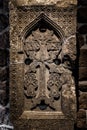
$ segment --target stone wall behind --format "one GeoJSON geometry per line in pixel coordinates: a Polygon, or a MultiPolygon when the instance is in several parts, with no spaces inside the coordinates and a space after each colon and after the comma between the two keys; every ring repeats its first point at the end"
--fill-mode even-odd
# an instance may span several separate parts
{"type": "MultiPolygon", "coordinates": [[[[77,81],[78,85],[77,90],[77,104],[78,102],[77,108],[78,106],[77,119],[76,126],[77,126],[76,130],[78,129],[83,130],[85,130],[87,127],[87,118],[86,114],[87,108],[87,1],[85,0],[78,0],[78,4],[77,19],[77,44],[78,56],[76,65],[78,63],[77,67],[78,69],[78,76],[77,81]]],[[[5,124],[9,124],[9,117],[8,119],[9,113],[9,49],[10,45],[9,44],[9,13],[8,4],[8,0],[0,0],[0,124],[5,123],[5,124]]]]}
{"type": "Polygon", "coordinates": [[[8,4],[8,0],[0,0],[0,124],[4,123],[7,124],[9,123],[9,117],[8,119],[9,111],[9,13],[8,4]]]}
{"type": "Polygon", "coordinates": [[[78,98],[77,96],[78,100],[78,106],[77,121],[77,126],[80,128],[82,128],[82,130],[87,128],[87,1],[85,0],[78,0],[78,4],[77,19],[78,24],[77,25],[77,38],[78,52],[79,60],[78,60],[79,62],[78,67],[79,71],[77,72],[79,72],[78,83],[77,93],[79,94],[77,94],[78,98]]]}

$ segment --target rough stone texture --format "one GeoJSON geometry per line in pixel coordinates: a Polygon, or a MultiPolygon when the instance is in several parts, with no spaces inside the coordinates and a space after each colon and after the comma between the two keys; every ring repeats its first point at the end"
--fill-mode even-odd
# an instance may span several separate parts
{"type": "Polygon", "coordinates": [[[5,49],[5,50],[9,48],[9,41],[8,36],[9,38],[9,32],[7,31],[1,34],[3,35],[0,35],[0,49],[5,49]]]}
{"type": "Polygon", "coordinates": [[[11,123],[9,121],[8,114],[9,116],[9,106],[8,104],[9,94],[8,77],[9,77],[8,74],[9,57],[9,17],[7,16],[9,16],[8,12],[9,14],[8,9],[8,0],[0,0],[0,125],[3,124],[7,124],[11,123]]]}
{"type": "Polygon", "coordinates": [[[87,67],[87,45],[86,44],[84,45],[80,48],[80,52],[79,65],[81,67],[87,67]]]}
{"type": "Polygon", "coordinates": [[[1,68],[0,73],[0,78],[2,82],[7,80],[7,68],[1,68]]]}
{"type": "Polygon", "coordinates": [[[38,4],[42,5],[40,4],[49,5],[53,5],[53,4],[58,6],[61,7],[65,7],[69,5],[75,4],[78,2],[75,0],[69,0],[71,1],[67,0],[16,0],[16,4],[19,6],[32,5],[40,5],[38,4]]]}
{"type": "Polygon", "coordinates": [[[57,130],[55,129],[65,130],[69,129],[74,130],[74,124],[76,120],[76,103],[75,82],[73,72],[75,64],[76,56],[76,34],[75,36],[76,30],[76,1],[72,0],[72,1],[67,0],[63,1],[64,0],[58,1],[60,0],[50,1],[30,1],[32,2],[26,1],[18,1],[17,6],[14,0],[10,0],[10,47],[11,45],[10,52],[10,97],[11,105],[10,112],[11,117],[10,118],[15,127],[15,130],[21,129],[22,130],[27,129],[34,130],[32,129],[39,130],[57,130]],[[56,125],[53,124],[56,123],[56,125]],[[43,125],[46,124],[46,126],[43,125]]]}
{"type": "Polygon", "coordinates": [[[79,111],[77,115],[77,126],[78,128],[82,128],[82,130],[86,130],[83,128],[87,128],[86,121],[86,111],[83,109],[79,110],[79,111]]]}
{"type": "Polygon", "coordinates": [[[80,49],[84,44],[84,36],[79,33],[77,33],[77,42],[78,54],[79,56],[80,49]]]}
{"type": "Polygon", "coordinates": [[[87,105],[87,92],[80,92],[79,103],[79,109],[85,109],[86,111],[87,105]]]}
{"type": "Polygon", "coordinates": [[[80,79],[78,86],[79,84],[78,91],[80,90],[79,95],[78,101],[79,109],[78,107],[77,122],[77,126],[78,128],[83,130],[87,129],[87,62],[86,64],[87,60],[86,62],[87,56],[87,34],[86,30],[87,20],[87,10],[86,12],[87,8],[87,1],[85,0],[78,0],[78,16],[77,14],[78,18],[77,16],[78,21],[76,22],[79,22],[78,27],[78,40],[77,38],[78,42],[78,44],[79,48],[78,46],[79,50],[78,48],[79,62],[79,81],[80,79]]]}
{"type": "Polygon", "coordinates": [[[87,67],[79,67],[79,79],[80,81],[85,80],[87,80],[87,67]]]}
{"type": "MultiPolygon", "coordinates": [[[[0,26],[0,31],[2,28],[2,27],[5,29],[1,31],[0,32],[0,42],[1,54],[5,51],[5,54],[3,58],[2,57],[1,55],[1,57],[2,59],[0,62],[1,66],[0,71],[2,67],[2,71],[5,64],[6,65],[5,67],[7,66],[8,62],[8,55],[6,55],[6,50],[7,48],[7,52],[8,54],[9,42],[8,38],[9,36],[8,29],[9,29],[7,25],[8,25],[7,18],[8,20],[8,0],[0,0],[0,25],[5,25],[6,28],[4,28],[4,26],[0,26]],[[5,60],[3,59],[5,56],[5,60]],[[3,21],[4,18],[5,21],[3,21]],[[2,19],[1,18],[2,16],[2,19]]],[[[78,20],[77,22],[79,22],[78,25],[78,29],[77,40],[78,48],[80,48],[85,44],[87,43],[87,35],[85,26],[87,26],[87,6],[86,8],[87,4],[87,0],[78,0],[78,11],[79,11],[77,16],[78,20]],[[85,9],[82,8],[85,7],[85,9]]],[[[8,124],[8,108],[9,106],[5,104],[8,104],[8,96],[9,98],[8,91],[8,85],[7,81],[8,79],[4,81],[0,81],[0,91],[1,89],[0,94],[1,92],[0,99],[0,123],[3,123],[8,124]]],[[[76,126],[78,126],[78,128],[76,128],[76,130],[80,128],[80,130],[85,130],[87,129],[86,118],[86,112],[87,108],[85,107],[85,109],[82,109],[82,108],[78,110],[76,126]]],[[[87,91],[87,80],[83,80],[79,82],[79,87],[77,89],[77,94],[79,90],[80,90],[84,93],[82,94],[85,95],[87,91]]],[[[83,59],[85,60],[84,61],[82,60],[82,68],[83,66],[83,62],[85,63],[87,55],[86,52],[83,56],[83,50],[81,53],[80,50],[78,50],[78,54],[80,51],[80,55],[81,59],[83,59]],[[85,59],[84,59],[84,55],[85,55],[85,59]]],[[[83,101],[83,98],[78,97],[78,94],[77,97],[78,98],[80,98],[78,105],[79,105],[80,101],[83,102],[84,106],[85,106],[85,98],[83,101]]],[[[65,123],[64,123],[60,127],[65,126],[65,123]]],[[[1,79],[5,79],[3,78],[5,77],[1,78],[1,79]]],[[[71,0],[68,1],[72,2],[71,0]]],[[[81,66],[80,63],[79,65],[81,66]]],[[[32,15],[31,16],[32,18],[32,15]]],[[[86,65],[85,66],[86,68],[86,65]]]]}
{"type": "Polygon", "coordinates": [[[84,92],[87,92],[87,81],[79,81],[79,89],[84,92]]]}

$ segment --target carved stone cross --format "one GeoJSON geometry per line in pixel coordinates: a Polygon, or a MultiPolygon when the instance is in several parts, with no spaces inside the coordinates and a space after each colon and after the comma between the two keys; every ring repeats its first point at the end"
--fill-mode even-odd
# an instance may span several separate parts
{"type": "MultiPolygon", "coordinates": [[[[29,74],[32,73],[33,73],[34,77],[36,76],[37,81],[37,85],[35,86],[38,86],[37,89],[32,85],[32,87],[28,87],[30,86],[30,81],[28,85],[26,80],[30,80],[28,78],[26,79],[25,77],[25,92],[27,96],[28,97],[32,98],[32,105],[31,109],[36,107],[36,106],[41,104],[43,101],[43,105],[48,106],[54,109],[56,109],[52,102],[56,99],[56,100],[59,99],[59,90],[61,87],[61,83],[57,84],[52,82],[56,82],[55,78],[51,79],[52,75],[52,72],[50,72],[51,67],[49,66],[53,66],[50,64],[52,64],[57,67],[58,66],[56,62],[55,64],[55,58],[57,63],[60,50],[61,50],[61,42],[59,42],[59,40],[54,34],[54,32],[47,29],[44,29],[44,32],[41,32],[39,29],[34,32],[32,32],[32,35],[31,35],[26,39],[24,47],[24,51],[27,56],[30,57],[31,63],[29,63],[29,67],[28,72],[31,72],[29,73],[27,73],[26,71],[27,77],[32,74],[29,74]],[[51,82],[53,85],[54,86],[49,86],[51,85],[51,82]],[[37,96],[31,95],[34,94],[37,96]],[[31,92],[29,95],[29,91],[31,92]],[[35,46],[33,45],[36,44],[35,46]],[[57,60],[56,58],[57,56],[57,60]],[[36,90],[36,92],[34,91],[36,90]],[[38,93],[36,94],[34,93],[38,93]]],[[[31,82],[34,82],[33,77],[31,82]]],[[[53,72],[56,74],[54,75],[59,75],[55,73],[57,72],[53,72]]],[[[61,79],[58,79],[59,83],[60,82],[59,80],[61,79]]],[[[45,110],[45,107],[44,108],[45,110]]]]}
{"type": "Polygon", "coordinates": [[[75,34],[76,30],[76,0],[48,0],[44,1],[36,0],[9,0],[10,14],[10,107],[10,118],[15,130],[34,130],[32,129],[39,130],[74,130],[74,126],[76,117],[76,95],[75,91],[76,87],[75,80],[75,71],[76,49],[76,38],[75,34]]]}

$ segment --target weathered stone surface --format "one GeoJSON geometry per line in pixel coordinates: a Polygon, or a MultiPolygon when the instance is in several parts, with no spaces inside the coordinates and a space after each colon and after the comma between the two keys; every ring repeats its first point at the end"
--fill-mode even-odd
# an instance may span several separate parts
{"type": "Polygon", "coordinates": [[[82,46],[80,50],[79,65],[81,67],[87,67],[87,45],[86,44],[82,46]]]}
{"type": "Polygon", "coordinates": [[[87,128],[86,121],[86,112],[83,108],[81,111],[80,109],[77,115],[77,127],[79,128],[83,128],[81,129],[87,128]]]}
{"type": "Polygon", "coordinates": [[[8,104],[5,106],[0,105],[0,124],[4,124],[11,125],[10,121],[9,120],[9,104],[8,104]]]}
{"type": "Polygon", "coordinates": [[[8,19],[6,15],[2,14],[0,14],[0,32],[2,32],[8,25],[8,19]]]}
{"type": "Polygon", "coordinates": [[[81,80],[87,80],[87,67],[79,67],[79,80],[83,81],[81,80]]]}
{"type": "Polygon", "coordinates": [[[3,124],[7,124],[7,126],[9,122],[8,115],[8,111],[9,113],[7,106],[6,106],[8,102],[9,91],[8,90],[8,84],[7,82],[8,78],[8,74],[7,74],[8,72],[6,68],[6,67],[8,63],[8,50],[7,52],[9,45],[9,31],[8,33],[9,29],[8,24],[9,24],[8,11],[8,0],[0,0],[0,125],[3,124]]]}
{"type": "Polygon", "coordinates": [[[6,81],[2,81],[4,82],[0,82],[0,90],[6,90],[6,81]]]}
{"type": "Polygon", "coordinates": [[[24,130],[26,125],[27,127],[28,125],[28,129],[33,130],[45,130],[43,129],[48,130],[49,127],[49,130],[55,130],[59,128],[60,126],[60,130],[64,130],[62,129],[67,130],[66,128],[68,125],[68,128],[73,130],[74,129],[72,125],[72,122],[70,120],[66,120],[66,123],[63,119],[62,122],[62,123],[55,120],[56,119],[51,120],[53,119],[49,120],[45,119],[47,120],[45,120],[39,120],[41,119],[36,120],[27,120],[26,122],[26,120],[19,122],[21,123],[15,122],[15,130],[18,130],[18,126],[20,125],[21,130],[24,130]],[[32,125],[34,124],[36,124],[36,126],[32,125]],[[22,125],[25,124],[25,126],[22,125]],[[30,123],[31,125],[29,125],[30,123]]]}
{"type": "MultiPolygon", "coordinates": [[[[85,49],[87,49],[86,45],[83,44],[87,43],[86,36],[87,32],[86,34],[86,24],[83,25],[83,24],[82,25],[81,27],[81,24],[79,29],[79,26],[78,25],[79,30],[78,28],[78,32],[81,33],[77,35],[78,37],[77,36],[78,43],[77,41],[78,45],[78,56],[80,52],[79,63],[79,67],[80,65],[79,72],[79,79],[82,81],[79,81],[79,88],[82,92],[80,92],[79,102],[78,104],[80,109],[81,107],[81,111],[79,108],[79,111],[77,115],[77,127],[78,127],[82,130],[86,130],[87,128],[87,121],[86,114],[87,116],[86,112],[87,113],[85,110],[87,110],[87,70],[86,72],[87,68],[87,60],[86,62],[87,56],[87,52],[86,54],[87,50],[85,49]],[[82,93],[83,91],[85,93],[82,93]],[[80,66],[85,66],[83,67],[80,66]],[[85,36],[82,36],[83,35],[85,36]]],[[[87,6],[87,1],[85,0],[78,0],[78,3],[80,6],[78,9],[78,22],[81,23],[81,22],[84,23],[87,23],[87,18],[86,20],[87,12],[86,14],[87,10],[86,12],[87,9],[86,4],[87,6]],[[81,6],[82,5],[84,6],[84,8],[81,6]]]]}
{"type": "Polygon", "coordinates": [[[77,52],[78,54],[80,50],[79,50],[84,44],[84,39],[83,34],[82,36],[79,32],[77,35],[77,44],[78,52],[77,52]]]}
{"type": "Polygon", "coordinates": [[[5,81],[7,78],[7,68],[0,68],[0,79],[1,81],[5,81]]]}
{"type": "Polygon", "coordinates": [[[7,31],[5,32],[1,35],[0,36],[0,49],[8,49],[9,47],[9,32],[7,31]]]}
{"type": "Polygon", "coordinates": [[[79,81],[79,89],[82,91],[87,92],[87,81],[79,81]]]}
{"type": "Polygon", "coordinates": [[[59,6],[60,7],[65,7],[71,4],[75,4],[76,6],[77,1],[75,0],[70,0],[72,1],[66,0],[16,0],[17,5],[20,6],[33,5],[40,5],[38,4],[43,5],[41,4],[47,5],[51,5],[55,4],[59,6]]]}
{"type": "Polygon", "coordinates": [[[0,66],[5,66],[6,64],[6,54],[5,56],[4,52],[0,51],[0,66]]]}
{"type": "Polygon", "coordinates": [[[87,107],[87,92],[80,92],[79,103],[79,108],[81,109],[85,109],[86,111],[87,107]]]}
{"type": "MultiPolygon", "coordinates": [[[[83,118],[83,116],[80,117],[78,116],[78,119],[79,121],[78,121],[78,125],[80,128],[82,128],[81,130],[84,130],[84,128],[86,128],[86,119],[85,118],[83,118]]],[[[83,91],[86,91],[87,89],[86,89],[87,88],[86,81],[82,81],[79,83],[79,89],[83,91]]],[[[84,39],[83,36],[80,35],[78,39],[79,39],[79,42],[78,43],[79,43],[79,45],[81,45],[80,47],[84,44],[84,39]],[[80,42],[80,43],[79,42],[80,42]]],[[[85,6],[87,5],[87,1],[86,0],[78,0],[80,5],[84,5],[85,6]]],[[[7,45],[7,43],[4,45],[4,43],[2,42],[2,40],[0,41],[0,46],[1,48],[6,48],[7,45]]],[[[0,3],[0,8],[3,8],[3,6],[2,5],[6,5],[7,8],[7,6],[5,0],[2,1],[2,0],[0,2],[2,3],[0,3]]],[[[84,113],[85,113],[84,110],[82,112],[79,113],[79,115],[83,115],[83,114],[85,115],[84,113]]],[[[2,85],[0,86],[1,89],[6,89],[4,88],[4,85],[2,85]],[[2,87],[3,87],[3,88],[2,87]]],[[[83,17],[85,15],[85,18],[87,16],[85,11],[85,13],[83,13],[83,17]]],[[[5,110],[3,114],[3,118],[5,118],[5,110]]],[[[86,21],[83,21],[83,19],[82,19],[81,18],[79,19],[80,21],[86,22],[86,21]]],[[[2,36],[1,39],[5,40],[5,38],[4,38],[5,36],[2,36]],[[4,38],[4,39],[3,38],[4,38]]],[[[65,126],[65,124],[61,125],[61,129],[62,129],[62,126],[65,126]]],[[[84,33],[81,30],[82,34],[84,33]]],[[[32,14],[31,14],[31,18],[32,18],[32,14]]],[[[87,59],[85,56],[85,60],[87,59]]],[[[0,107],[0,111],[1,111],[1,107],[0,107]]],[[[83,59],[84,59],[84,56],[83,56],[83,59]]],[[[21,20],[20,21],[21,22],[21,20]]],[[[6,42],[4,41],[4,42],[6,42]]],[[[0,118],[0,119],[2,119],[0,118]]],[[[3,123],[3,121],[2,122],[3,123]]],[[[70,127],[72,127],[70,126],[70,127]]],[[[85,30],[85,29],[84,29],[85,30]]],[[[0,36],[1,36],[1,35],[0,36]]],[[[84,61],[85,62],[85,61],[84,61]]],[[[1,63],[1,62],[0,62],[1,63]]],[[[1,83],[0,83],[1,84],[1,83]]],[[[4,83],[3,83],[4,84],[4,83]]],[[[15,114],[14,114],[15,115],[15,114]]],[[[1,116],[0,116],[1,117],[1,116]]],[[[16,129],[17,130],[17,129],[16,129]]],[[[41,130],[41,129],[40,129],[41,130]]]]}
{"type": "MultiPolygon", "coordinates": [[[[86,116],[85,118],[86,113],[85,110],[80,110],[79,114],[78,112],[78,118],[77,116],[78,122],[78,127],[80,127],[80,130],[86,130],[86,125],[87,127],[86,122],[86,116]]],[[[0,117],[0,123],[3,123],[5,119],[5,123],[7,119],[6,118],[6,111],[4,106],[2,109],[2,117],[1,114],[1,105],[0,108],[0,115],[1,119],[0,117]]],[[[87,86],[86,83],[87,81],[81,81],[79,84],[79,89],[83,91],[86,91],[87,89],[86,90],[87,86]]],[[[78,39],[79,40],[78,44],[79,43],[80,46],[81,44],[80,48],[84,43],[84,37],[80,35],[78,39]]],[[[6,7],[7,9],[6,1],[4,0],[0,0],[0,8],[4,8],[3,7],[6,8],[4,6],[1,5],[6,5],[6,7]]],[[[87,5],[87,1],[85,0],[77,0],[79,1],[79,5],[83,5],[86,6],[87,5]]],[[[82,18],[87,16],[86,12],[82,14],[81,13],[81,17],[79,16],[80,17],[79,20],[80,21],[87,22],[85,21],[87,20],[83,21],[84,19],[82,18]]],[[[0,43],[0,47],[2,48],[6,48],[7,44],[7,42],[4,46],[4,44],[1,39],[0,43]]],[[[1,89],[5,89],[5,87],[4,82],[2,86],[0,82],[0,87],[1,89]]],[[[65,124],[64,122],[61,126],[61,130],[64,125],[65,128],[65,124]]],[[[25,123],[23,122],[18,125],[22,124],[21,125],[22,130],[23,129],[22,125],[25,123]]],[[[5,36],[2,36],[0,39],[4,38],[3,40],[5,40],[5,37],[4,39],[5,36]]],[[[47,124],[45,123],[49,121],[47,121],[42,124],[47,124]]],[[[38,128],[41,130],[44,128],[38,128]]],[[[87,59],[85,56],[85,61],[87,59]]],[[[70,130],[71,130],[71,126],[70,125],[70,130]]],[[[32,15],[31,13],[31,17],[32,19],[32,15]]],[[[50,128],[51,130],[51,126],[50,124],[50,128]]],[[[83,34],[82,30],[81,33],[83,34]]],[[[21,24],[21,19],[20,22],[21,24]]],[[[15,112],[14,115],[15,117],[15,112]]],[[[53,123],[52,121],[51,124],[53,123]]],[[[25,130],[25,125],[24,128],[25,130]]],[[[28,123],[27,124],[28,126],[28,123]]],[[[56,128],[56,125],[55,126],[56,128]]]]}
{"type": "Polygon", "coordinates": [[[5,105],[6,103],[6,91],[4,90],[0,90],[0,103],[1,105],[5,105]]]}
{"type": "Polygon", "coordinates": [[[4,108],[1,104],[0,107],[0,124],[3,124],[5,116],[5,106],[4,108]]]}
{"type": "Polygon", "coordinates": [[[8,61],[8,54],[9,54],[8,50],[0,49],[0,67],[3,67],[7,65],[8,61]]]}
{"type": "Polygon", "coordinates": [[[10,46],[11,44],[10,53],[10,93],[11,109],[10,107],[11,115],[11,120],[15,127],[15,130],[22,130],[26,129],[27,130],[30,128],[30,130],[36,129],[37,130],[57,130],[55,129],[65,130],[69,129],[73,130],[74,126],[74,122],[76,119],[76,103],[75,84],[74,75],[73,77],[72,72],[76,57],[76,38],[75,34],[76,30],[76,1],[72,0],[71,1],[67,0],[63,1],[58,0],[52,1],[54,0],[41,0],[43,1],[38,0],[34,1],[22,0],[17,1],[17,6],[14,0],[11,0],[10,3],[10,46]],[[56,125],[50,125],[55,123],[53,122],[57,122],[56,125]]]}

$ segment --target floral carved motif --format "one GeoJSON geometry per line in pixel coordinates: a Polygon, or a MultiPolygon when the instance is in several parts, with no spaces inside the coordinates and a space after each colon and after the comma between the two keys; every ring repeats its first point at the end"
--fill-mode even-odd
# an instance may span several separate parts
{"type": "Polygon", "coordinates": [[[34,74],[32,73],[27,72],[25,75],[25,81],[24,79],[25,83],[24,81],[24,87],[25,91],[24,92],[26,96],[32,98],[36,96],[35,90],[38,88],[37,81],[37,80],[34,74]]]}
{"type": "Polygon", "coordinates": [[[50,91],[49,96],[50,98],[51,96],[52,100],[56,100],[60,98],[60,92],[62,85],[61,81],[60,80],[60,75],[55,73],[52,73],[49,78],[47,86],[48,90],[50,91]]]}
{"type": "MultiPolygon", "coordinates": [[[[30,102],[30,109],[33,110],[37,109],[38,108],[41,110],[47,110],[45,109],[52,110],[58,110],[57,103],[61,102],[61,93],[63,88],[62,88],[66,83],[64,83],[65,79],[63,81],[62,79],[64,75],[65,71],[68,76],[69,72],[71,74],[73,73],[69,70],[71,66],[71,61],[69,55],[65,55],[65,52],[63,52],[64,46],[59,35],[52,29],[51,29],[44,24],[46,23],[40,23],[40,25],[34,29],[28,34],[27,33],[24,43],[24,47],[25,63],[25,67],[24,86],[24,93],[26,97],[30,102]]],[[[66,81],[67,82],[68,84],[68,81],[66,81]]],[[[66,44],[65,45],[66,47],[66,44]]]]}

